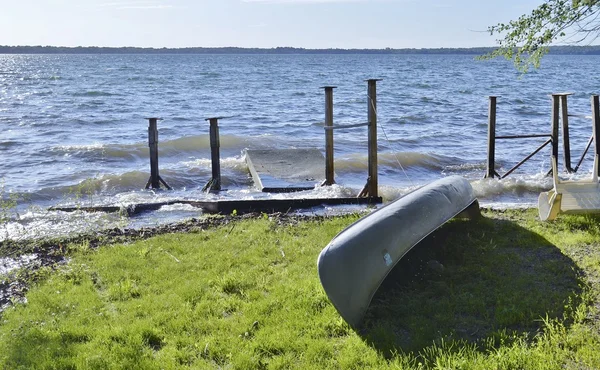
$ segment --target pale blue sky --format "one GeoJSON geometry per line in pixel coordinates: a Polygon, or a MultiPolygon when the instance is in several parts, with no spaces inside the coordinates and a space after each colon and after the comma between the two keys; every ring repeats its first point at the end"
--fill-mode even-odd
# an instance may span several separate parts
{"type": "Polygon", "coordinates": [[[211,47],[228,46],[268,48],[279,46],[314,48],[409,48],[494,46],[495,38],[484,32],[490,25],[511,20],[541,4],[542,0],[270,0],[4,0],[0,10],[0,45],[110,46],[169,47],[211,47]]]}

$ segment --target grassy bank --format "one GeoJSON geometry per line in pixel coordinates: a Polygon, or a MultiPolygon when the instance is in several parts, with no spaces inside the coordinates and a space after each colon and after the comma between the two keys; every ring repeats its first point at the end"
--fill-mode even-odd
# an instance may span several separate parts
{"type": "Polygon", "coordinates": [[[27,295],[27,302],[6,310],[0,320],[0,368],[128,369],[215,368],[409,368],[521,369],[600,368],[600,323],[597,297],[600,287],[600,219],[596,217],[561,217],[556,223],[542,224],[535,219],[535,211],[486,212],[480,221],[452,221],[425,240],[398,264],[373,300],[363,328],[354,332],[338,315],[321,288],[316,271],[316,256],[335,234],[355,220],[357,216],[287,223],[265,217],[239,221],[195,232],[160,235],[149,239],[92,249],[85,242],[70,246],[71,262],[55,271],[38,271],[37,282],[27,295]]]}

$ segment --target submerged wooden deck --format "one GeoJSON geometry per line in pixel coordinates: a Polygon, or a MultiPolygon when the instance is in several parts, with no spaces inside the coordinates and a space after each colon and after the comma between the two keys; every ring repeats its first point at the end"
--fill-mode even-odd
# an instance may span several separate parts
{"type": "Polygon", "coordinates": [[[322,184],[325,179],[325,158],[319,149],[270,149],[268,150],[246,150],[246,161],[250,172],[257,188],[263,192],[280,193],[284,193],[308,190],[314,189],[316,185],[322,184]]]}

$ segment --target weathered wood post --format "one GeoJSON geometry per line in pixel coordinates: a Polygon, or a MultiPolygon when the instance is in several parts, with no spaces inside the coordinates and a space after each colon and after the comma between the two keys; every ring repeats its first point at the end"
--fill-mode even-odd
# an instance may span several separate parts
{"type": "Polygon", "coordinates": [[[325,181],[322,185],[331,185],[335,184],[334,175],[334,147],[333,124],[333,90],[336,86],[324,86],[325,94],[325,147],[326,151],[325,160],[325,181]]]}
{"type": "Polygon", "coordinates": [[[552,108],[552,117],[551,136],[552,144],[551,142],[552,148],[552,156],[558,160],[559,136],[560,107],[560,95],[554,93],[552,96],[553,103],[552,108]]]}
{"type": "Polygon", "coordinates": [[[368,102],[368,174],[367,193],[369,197],[378,197],[378,165],[377,128],[377,117],[378,113],[377,108],[377,81],[381,81],[381,79],[368,79],[368,97],[367,95],[368,102]]]}
{"type": "Polygon", "coordinates": [[[221,181],[220,158],[220,140],[219,133],[218,120],[223,117],[213,117],[205,119],[210,122],[210,135],[211,159],[212,177],[202,190],[207,191],[221,191],[221,181]]]}
{"type": "Polygon", "coordinates": [[[494,178],[495,174],[495,145],[496,125],[497,103],[497,96],[489,96],[488,126],[488,148],[487,169],[486,173],[485,178],[494,178]]]}
{"type": "Polygon", "coordinates": [[[159,189],[161,182],[167,189],[171,190],[172,188],[161,178],[159,174],[158,157],[158,130],[157,125],[159,118],[148,118],[149,122],[148,131],[148,138],[150,157],[150,164],[151,174],[145,188],[159,189]]]}
{"type": "Polygon", "coordinates": [[[592,95],[591,100],[592,114],[593,128],[593,132],[595,147],[595,157],[594,162],[596,165],[595,172],[596,170],[595,176],[600,176],[600,164],[598,163],[600,160],[600,101],[598,95],[592,95]]]}
{"type": "Polygon", "coordinates": [[[568,106],[567,101],[569,95],[572,95],[572,93],[564,93],[560,94],[555,94],[560,97],[561,112],[562,117],[562,132],[564,155],[564,160],[565,168],[569,174],[574,172],[574,171],[571,165],[570,141],[569,130],[568,106]]]}

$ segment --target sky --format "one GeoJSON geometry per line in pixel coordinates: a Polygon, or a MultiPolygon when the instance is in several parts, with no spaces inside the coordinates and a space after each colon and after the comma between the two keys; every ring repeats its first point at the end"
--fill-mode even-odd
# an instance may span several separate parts
{"type": "Polygon", "coordinates": [[[140,47],[252,47],[261,48],[284,47],[322,48],[425,48],[494,46],[496,38],[485,31],[489,26],[514,19],[541,4],[542,0],[277,0],[0,0],[0,45],[102,46],[111,47],[133,46],[140,47]]]}

